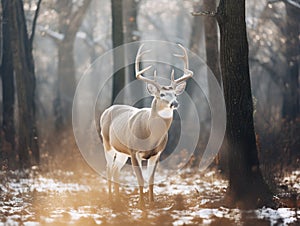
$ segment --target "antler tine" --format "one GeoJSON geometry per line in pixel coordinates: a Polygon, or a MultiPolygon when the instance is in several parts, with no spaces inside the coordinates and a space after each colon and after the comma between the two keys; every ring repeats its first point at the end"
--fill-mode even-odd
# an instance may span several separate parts
{"type": "Polygon", "coordinates": [[[171,76],[171,83],[174,83],[174,69],[172,69],[171,76]]]}
{"type": "Polygon", "coordinates": [[[172,85],[175,86],[180,83],[183,82],[193,76],[193,72],[189,70],[189,66],[188,55],[186,50],[182,45],[178,44],[178,45],[183,51],[183,55],[175,54],[173,55],[179,58],[183,59],[184,63],[184,75],[181,77],[175,80],[173,79],[172,81],[172,85]]]}
{"type": "Polygon", "coordinates": [[[157,71],[155,69],[154,74],[154,81],[157,82],[157,71]]]}
{"type": "Polygon", "coordinates": [[[186,68],[190,67],[189,66],[188,58],[186,49],[180,44],[177,45],[183,50],[184,55],[176,54],[173,55],[184,60],[185,69],[186,68]]]}
{"type": "MultiPolygon", "coordinates": [[[[144,45],[143,43],[139,48],[137,54],[135,62],[135,68],[136,78],[143,81],[147,83],[153,84],[157,89],[159,89],[161,88],[159,84],[155,81],[156,78],[153,79],[155,80],[152,80],[147,78],[142,75],[145,71],[149,70],[152,66],[152,65],[149,66],[141,70],[139,68],[140,60],[143,55],[150,52],[152,50],[146,50],[142,52],[141,51],[144,45]]],[[[156,77],[156,71],[154,75],[156,77]]]]}

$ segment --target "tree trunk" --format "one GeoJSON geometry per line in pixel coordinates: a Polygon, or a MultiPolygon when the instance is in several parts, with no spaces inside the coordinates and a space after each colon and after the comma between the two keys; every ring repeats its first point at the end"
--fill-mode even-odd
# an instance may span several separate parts
{"type": "MultiPolygon", "coordinates": [[[[220,69],[219,50],[218,27],[217,22],[215,17],[209,16],[204,16],[205,38],[206,62],[209,68],[213,73],[220,87],[222,88],[222,81],[220,69]]],[[[228,156],[226,146],[227,148],[226,142],[225,138],[221,147],[215,160],[218,167],[223,173],[228,174],[228,156]]],[[[215,12],[217,7],[216,0],[204,0],[203,10],[209,12],[215,12]]],[[[215,98],[213,87],[213,83],[212,85],[209,79],[208,81],[209,93],[210,93],[209,98],[211,103],[213,103],[217,100],[212,99],[215,98]]],[[[208,77],[210,74],[208,71],[208,77]]]]}
{"type": "Polygon", "coordinates": [[[227,190],[226,199],[230,205],[237,206],[241,208],[254,208],[268,204],[272,201],[272,195],[262,176],[259,166],[259,164],[253,120],[253,107],[249,73],[248,54],[248,44],[246,31],[245,14],[245,1],[235,0],[221,0],[218,7],[217,16],[220,29],[220,58],[223,84],[227,114],[226,136],[228,144],[229,168],[229,186],[227,190]]]}
{"type": "MultiPolygon", "coordinates": [[[[135,0],[128,0],[123,2],[124,14],[124,19],[125,31],[124,33],[125,37],[125,42],[128,43],[133,42],[141,40],[140,39],[138,32],[138,30],[137,17],[139,8],[139,4],[140,3],[135,0]]],[[[129,80],[133,82],[136,78],[135,77],[135,64],[130,64],[132,65],[128,65],[128,70],[129,80]]],[[[127,57],[132,60],[135,59],[136,54],[138,49],[132,50],[134,49],[130,49],[130,50],[131,51],[126,53],[127,57]]]]}
{"type": "MultiPolygon", "coordinates": [[[[123,1],[117,0],[111,0],[112,23],[112,34],[113,48],[123,45],[124,41],[123,24],[123,18],[122,5],[123,1]]],[[[124,65],[125,67],[124,56],[124,50],[123,48],[118,51],[119,52],[114,51],[113,58],[113,70],[114,74],[113,79],[112,103],[113,105],[114,101],[119,93],[123,88],[125,83],[125,72],[124,65]],[[119,66],[122,66],[122,68],[118,69],[119,66]]]]}
{"type": "MultiPolygon", "coordinates": [[[[128,0],[123,2],[124,6],[125,33],[124,31],[125,38],[125,42],[128,43],[132,42],[136,42],[140,40],[140,38],[138,34],[137,35],[138,31],[137,17],[139,8],[139,4],[140,3],[135,0],[128,0]]],[[[129,66],[128,64],[128,72],[130,82],[135,80],[135,69],[134,64],[130,64],[129,66]]],[[[134,59],[138,49],[135,50],[137,51],[126,52],[126,57],[132,61],[134,59]]]]}
{"type": "MultiPolygon", "coordinates": [[[[14,78],[13,63],[11,47],[10,42],[10,29],[8,23],[2,23],[3,45],[3,50],[2,61],[0,71],[1,76],[2,80],[2,90],[3,106],[2,117],[3,138],[1,150],[2,154],[2,159],[7,163],[5,163],[8,168],[14,168],[16,165],[15,140],[14,110],[14,105],[15,101],[14,94],[15,96],[14,83],[14,78]]],[[[2,0],[3,20],[8,21],[10,17],[10,13],[7,2],[11,0],[2,0]]]]}
{"type": "MultiPolygon", "coordinates": [[[[222,82],[221,77],[219,62],[219,54],[218,35],[218,31],[217,22],[215,18],[210,16],[206,16],[205,18],[204,16],[205,37],[206,51],[206,60],[207,64],[212,71],[216,78],[220,86],[222,86],[222,82]]],[[[205,0],[204,3],[204,10],[207,11],[215,11],[217,6],[216,5],[216,0],[205,0]]]]}
{"type": "Polygon", "coordinates": [[[11,44],[13,56],[13,63],[16,79],[18,103],[18,150],[19,164],[21,168],[26,168],[34,164],[38,164],[40,159],[38,145],[35,115],[35,104],[34,100],[35,88],[35,81],[34,62],[32,52],[32,47],[28,37],[25,16],[23,6],[23,2],[20,0],[11,0],[6,2],[11,11],[10,19],[9,20],[11,44]],[[30,160],[33,156],[34,161],[30,160]]]}
{"type": "MultiPolygon", "coordinates": [[[[140,39],[138,28],[137,18],[139,10],[139,1],[133,0],[128,0],[123,2],[125,29],[124,33],[125,37],[125,41],[126,43],[135,42],[139,41],[140,39]]],[[[134,62],[138,50],[138,46],[137,45],[135,49],[133,46],[130,49],[126,48],[126,59],[131,62],[134,62]]],[[[135,64],[133,63],[129,65],[126,61],[127,68],[127,72],[129,79],[130,83],[131,82],[136,80],[135,71],[135,64]]],[[[143,94],[144,87],[141,83],[140,86],[134,88],[132,95],[137,96],[142,96],[143,94]]],[[[142,100],[135,104],[135,107],[139,107],[140,108],[144,107],[144,101],[142,100]]]]}
{"type": "Polygon", "coordinates": [[[57,98],[55,104],[56,124],[56,129],[60,129],[66,126],[68,127],[71,126],[72,105],[73,99],[75,92],[76,85],[75,74],[76,76],[75,67],[73,50],[74,38],[72,37],[65,37],[63,41],[58,45],[58,71],[57,69],[58,75],[57,98]]]}
{"type": "Polygon", "coordinates": [[[292,121],[296,119],[299,115],[299,95],[300,97],[299,88],[299,61],[298,63],[300,48],[299,39],[300,31],[299,27],[300,13],[300,9],[293,6],[286,2],[286,52],[287,72],[284,79],[283,97],[282,116],[286,119],[292,121]]]}
{"type": "Polygon", "coordinates": [[[72,13],[72,1],[66,0],[61,0],[56,3],[58,4],[60,27],[59,32],[65,35],[62,41],[58,43],[58,66],[57,77],[58,75],[57,83],[56,98],[54,104],[55,126],[57,130],[67,127],[71,127],[72,119],[72,105],[76,87],[76,74],[74,58],[74,54],[73,52],[76,35],[82,23],[85,14],[92,0],[84,0],[82,4],[76,12],[72,13]]]}

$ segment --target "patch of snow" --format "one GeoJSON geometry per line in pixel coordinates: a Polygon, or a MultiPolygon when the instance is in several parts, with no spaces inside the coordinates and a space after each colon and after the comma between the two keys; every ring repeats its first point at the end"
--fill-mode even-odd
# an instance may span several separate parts
{"type": "MultiPolygon", "coordinates": [[[[15,195],[19,193],[24,193],[30,191],[47,192],[45,191],[66,192],[82,191],[87,192],[91,190],[89,186],[84,185],[75,183],[65,183],[61,181],[57,181],[53,179],[43,177],[40,177],[36,178],[22,179],[16,180],[12,180],[4,185],[0,183],[0,187],[3,192],[8,193],[15,195]]],[[[16,202],[22,202],[22,199],[19,200],[18,201],[16,197],[16,202]]]]}
{"type": "Polygon", "coordinates": [[[24,222],[23,225],[26,226],[36,226],[41,225],[37,222],[33,222],[27,221],[28,222],[24,222]]]}
{"type": "Polygon", "coordinates": [[[59,192],[65,192],[82,191],[86,192],[90,191],[90,187],[88,186],[75,183],[64,183],[60,181],[56,181],[52,179],[40,177],[40,178],[37,179],[36,183],[35,183],[31,185],[31,190],[35,190],[39,192],[44,192],[48,190],[59,192]]]}
{"type": "Polygon", "coordinates": [[[210,225],[212,222],[212,220],[210,219],[204,219],[203,222],[204,225],[210,225]]]}
{"type": "Polygon", "coordinates": [[[13,219],[12,218],[8,218],[7,221],[2,224],[0,224],[0,225],[7,226],[5,225],[13,226],[17,226],[20,224],[13,219]]]}
{"type": "Polygon", "coordinates": [[[45,222],[46,224],[50,224],[54,222],[54,219],[50,217],[48,217],[40,216],[40,218],[41,222],[45,222]]]}
{"type": "Polygon", "coordinates": [[[211,177],[215,175],[215,171],[210,171],[206,173],[203,175],[206,177],[211,177]]]}
{"type": "Polygon", "coordinates": [[[283,178],[283,180],[285,184],[289,184],[292,185],[292,188],[300,192],[300,171],[298,170],[294,171],[292,173],[287,176],[283,178]]]}
{"type": "Polygon", "coordinates": [[[193,217],[187,216],[183,216],[179,219],[174,221],[173,224],[175,226],[183,225],[192,224],[193,217]]]}
{"type": "Polygon", "coordinates": [[[275,225],[279,222],[277,221],[281,221],[283,225],[285,225],[293,223],[297,221],[296,214],[297,213],[293,210],[289,208],[280,208],[276,210],[269,208],[264,208],[260,209],[255,211],[255,212],[258,219],[266,219],[270,221],[271,225],[275,225]]]}

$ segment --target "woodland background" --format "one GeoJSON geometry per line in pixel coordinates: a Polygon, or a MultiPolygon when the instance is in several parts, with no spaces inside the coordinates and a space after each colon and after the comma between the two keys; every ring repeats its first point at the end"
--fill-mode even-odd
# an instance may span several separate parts
{"type": "MultiPolygon", "coordinates": [[[[33,202],[25,196],[41,198],[42,192],[30,186],[36,178],[53,178],[58,181],[80,181],[79,184],[90,183],[90,189],[76,205],[82,206],[81,200],[91,200],[91,193],[97,190],[100,201],[104,199],[105,182],[95,182],[96,177],[83,160],[76,146],[72,129],[72,102],[77,84],[87,68],[101,55],[117,46],[135,41],[158,40],[180,43],[205,60],[224,90],[228,117],[227,138],[228,144],[224,143],[220,153],[210,168],[217,176],[210,181],[223,179],[229,183],[227,193],[223,191],[222,195],[231,199],[219,204],[242,209],[249,207],[245,205],[250,199],[265,196],[266,193],[275,194],[278,200],[270,204],[270,200],[265,200],[259,205],[255,202],[249,208],[257,208],[267,204],[275,209],[286,207],[296,211],[291,222],[300,222],[296,212],[299,205],[300,124],[299,97],[299,73],[300,1],[294,0],[246,1],[244,6],[244,1],[174,0],[151,1],[147,0],[72,0],[1,0],[0,66],[1,82],[1,132],[0,136],[1,194],[2,222],[7,223],[10,216],[23,216],[12,207],[11,214],[5,207],[16,204],[14,198],[19,195],[22,200],[16,207],[25,208],[27,204],[33,208],[29,210],[34,222],[46,222],[36,216],[43,216],[48,214],[35,211],[42,206],[39,202],[33,202]],[[258,156],[263,181],[254,173],[250,172],[252,167],[259,165],[254,156],[258,156]],[[258,185],[257,192],[245,192],[253,180],[258,185]],[[233,153],[242,153],[241,159],[246,158],[245,162],[233,157],[233,153]],[[18,184],[18,195],[14,194],[12,183],[18,184]],[[83,180],[85,171],[93,179],[83,180]],[[247,172],[243,175],[232,175],[236,171],[247,172]],[[234,133],[240,129],[251,132],[234,133]],[[241,113],[232,118],[232,112],[241,113]],[[240,195],[241,190],[250,195],[240,195]],[[268,184],[267,192],[263,184],[268,184]],[[240,98],[236,103],[234,96],[240,98]],[[233,162],[240,162],[237,167],[233,162]],[[19,181],[25,178],[24,184],[19,181]]],[[[199,178],[201,174],[194,169],[200,157],[200,150],[205,147],[209,135],[211,118],[209,110],[202,110],[201,126],[205,131],[200,138],[194,157],[190,160],[188,168],[193,171],[183,173],[181,179],[199,178]]],[[[110,85],[107,98],[102,101],[110,105],[122,87],[134,79],[133,64],[116,73],[110,85]]],[[[200,195],[194,199],[188,196],[176,196],[172,211],[180,203],[187,209],[191,208],[188,199],[199,201],[204,197],[200,195]]],[[[54,218],[54,222],[68,222],[72,217],[71,210],[61,206],[69,215],[61,218],[49,217],[54,218]]],[[[178,128],[175,120],[170,132],[171,138],[176,139],[178,128]]],[[[104,225],[107,212],[98,213],[95,206],[94,212],[103,217],[101,221],[104,225]]],[[[241,222],[229,214],[226,223],[241,222]]],[[[158,209],[169,203],[160,196],[158,209]]],[[[13,222],[27,222],[29,218],[15,217],[13,222]]],[[[86,213],[92,224],[96,222],[89,209],[86,213]]],[[[135,55],[137,52],[127,52],[124,56],[124,60],[135,55]]],[[[110,224],[117,224],[121,222],[123,210],[117,210],[120,220],[110,224]]],[[[193,94],[193,85],[189,84],[187,89],[188,94],[193,94]]],[[[143,215],[135,220],[149,223],[143,215]]],[[[50,203],[51,207],[45,206],[55,212],[56,204],[50,203]]],[[[165,153],[172,153],[172,148],[170,143],[165,153]]],[[[170,212],[165,212],[166,222],[176,222],[166,217],[170,212]]],[[[63,199],[60,195],[54,197],[50,191],[53,200],[63,199]]],[[[211,190],[207,196],[215,201],[211,190]]],[[[75,198],[80,189],[73,189],[75,198]]],[[[114,63],[112,58],[111,64],[106,66],[111,69],[114,63]]],[[[199,97],[199,102],[204,102],[203,97],[199,97]]],[[[276,218],[278,224],[282,218],[276,218]]],[[[131,202],[135,202],[134,195],[131,202]]],[[[222,216],[220,222],[226,218],[222,216]]],[[[99,113],[105,109],[99,109],[99,113]]]]}

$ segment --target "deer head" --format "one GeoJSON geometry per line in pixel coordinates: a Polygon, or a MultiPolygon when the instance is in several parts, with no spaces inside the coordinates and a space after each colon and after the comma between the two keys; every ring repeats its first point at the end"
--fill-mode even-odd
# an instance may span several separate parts
{"type": "Polygon", "coordinates": [[[154,79],[152,80],[143,76],[143,73],[148,70],[152,67],[151,65],[141,70],[139,69],[140,61],[141,57],[147,53],[151,50],[142,51],[143,45],[141,45],[137,53],[135,64],[135,68],[136,78],[143,81],[147,83],[147,90],[154,98],[152,108],[154,107],[159,116],[165,118],[169,118],[172,116],[173,110],[177,108],[179,105],[177,100],[177,96],[183,93],[185,89],[186,85],[186,80],[193,76],[193,72],[188,69],[189,67],[187,51],[181,44],[177,45],[183,50],[183,55],[175,54],[173,55],[180,58],[184,61],[184,75],[177,79],[174,79],[174,70],[172,70],[171,77],[171,84],[167,86],[163,86],[158,83],[156,79],[158,74],[154,70],[154,79]]]}

